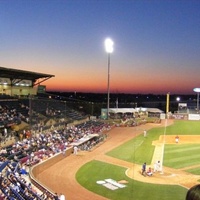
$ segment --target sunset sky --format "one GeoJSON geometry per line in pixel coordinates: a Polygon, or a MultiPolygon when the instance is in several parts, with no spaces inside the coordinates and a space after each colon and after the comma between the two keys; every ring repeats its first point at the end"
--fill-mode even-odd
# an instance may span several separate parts
{"type": "Polygon", "coordinates": [[[104,47],[104,40],[108,37],[112,38],[114,42],[114,51],[111,55],[110,72],[110,91],[113,93],[119,93],[164,94],[169,92],[173,94],[192,94],[195,87],[200,87],[200,0],[0,0],[0,66],[55,75],[55,78],[52,78],[45,82],[48,90],[61,91],[94,92],[107,92],[108,57],[104,47]]]}

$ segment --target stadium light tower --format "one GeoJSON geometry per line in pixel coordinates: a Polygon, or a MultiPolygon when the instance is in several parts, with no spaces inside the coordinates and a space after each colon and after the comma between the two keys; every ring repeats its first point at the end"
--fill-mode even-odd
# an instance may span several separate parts
{"type": "Polygon", "coordinates": [[[200,88],[194,88],[193,91],[197,93],[197,113],[199,113],[199,98],[200,88]]]}
{"type": "Polygon", "coordinates": [[[178,114],[179,112],[179,103],[181,99],[179,98],[181,97],[176,97],[176,101],[178,102],[178,114]]]}
{"type": "Polygon", "coordinates": [[[107,91],[107,119],[109,119],[109,112],[110,96],[110,54],[113,52],[114,48],[113,49],[114,42],[109,38],[108,37],[105,41],[105,49],[108,55],[108,76],[107,91]]]}

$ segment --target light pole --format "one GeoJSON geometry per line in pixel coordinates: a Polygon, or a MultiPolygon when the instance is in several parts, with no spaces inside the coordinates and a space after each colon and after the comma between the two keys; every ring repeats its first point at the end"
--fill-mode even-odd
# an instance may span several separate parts
{"type": "Polygon", "coordinates": [[[167,95],[166,104],[166,115],[168,119],[169,111],[169,105],[170,97],[170,93],[168,91],[167,95]]]}
{"type": "Polygon", "coordinates": [[[108,76],[107,91],[107,119],[109,119],[109,112],[110,96],[110,55],[113,51],[114,50],[113,47],[114,43],[113,42],[110,38],[107,38],[105,41],[105,49],[108,55],[108,76]]]}
{"type": "Polygon", "coordinates": [[[194,88],[193,91],[197,93],[197,113],[199,113],[199,98],[200,88],[194,88]]]}
{"type": "Polygon", "coordinates": [[[179,107],[180,97],[177,97],[176,100],[178,103],[178,111],[177,111],[179,114],[179,107]]]}

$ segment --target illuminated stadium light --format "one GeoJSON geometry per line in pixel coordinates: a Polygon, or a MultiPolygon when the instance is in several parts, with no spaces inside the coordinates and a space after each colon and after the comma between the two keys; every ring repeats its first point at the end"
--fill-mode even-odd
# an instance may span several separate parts
{"type": "Polygon", "coordinates": [[[3,82],[3,85],[8,85],[8,84],[7,80],[3,82]]]}
{"type": "Polygon", "coordinates": [[[22,80],[24,81],[20,81],[13,84],[16,86],[23,86],[27,87],[31,86],[31,81],[29,80],[22,80]]]}
{"type": "Polygon", "coordinates": [[[0,77],[0,84],[2,85],[6,85],[10,84],[10,80],[6,78],[0,77]]]}
{"type": "Polygon", "coordinates": [[[108,55],[108,78],[107,93],[107,119],[109,119],[109,112],[110,96],[110,54],[113,52],[114,48],[113,49],[114,42],[109,38],[108,37],[105,41],[105,49],[108,55]]]}
{"type": "Polygon", "coordinates": [[[194,88],[193,91],[199,93],[200,92],[200,88],[194,88]]]}
{"type": "Polygon", "coordinates": [[[193,91],[197,93],[197,114],[199,111],[199,98],[200,88],[194,88],[193,91]]]}
{"type": "Polygon", "coordinates": [[[22,81],[20,85],[23,86],[25,85],[25,81],[22,81]]]}
{"type": "Polygon", "coordinates": [[[113,47],[114,43],[110,38],[107,38],[105,41],[105,48],[107,53],[112,53],[114,49],[113,47]]]}

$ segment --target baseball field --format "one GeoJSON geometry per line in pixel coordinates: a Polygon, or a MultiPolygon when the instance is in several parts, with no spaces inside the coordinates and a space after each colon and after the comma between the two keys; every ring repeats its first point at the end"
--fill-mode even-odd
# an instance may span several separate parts
{"type": "Polygon", "coordinates": [[[163,120],[161,124],[156,124],[150,123],[134,127],[115,127],[108,132],[108,139],[91,151],[87,152],[78,151],[78,155],[70,155],[41,173],[37,177],[42,183],[56,192],[65,194],[67,200],[101,200],[105,199],[122,200],[130,200],[128,199],[141,200],[145,199],[152,200],[184,200],[187,190],[192,186],[199,183],[200,177],[200,125],[198,121],[183,121],[163,120]],[[142,164],[146,162],[148,167],[154,168],[154,163],[159,160],[161,163],[160,171],[153,173],[153,176],[145,176],[141,175],[142,164]],[[179,136],[179,143],[174,142],[177,135],[179,136]],[[145,129],[147,132],[147,136],[142,135],[145,129]]]}

